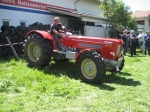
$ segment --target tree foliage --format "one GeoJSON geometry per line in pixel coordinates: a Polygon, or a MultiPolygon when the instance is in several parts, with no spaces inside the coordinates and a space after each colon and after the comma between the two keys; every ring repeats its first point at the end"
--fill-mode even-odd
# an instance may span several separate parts
{"type": "Polygon", "coordinates": [[[119,28],[123,28],[128,29],[137,30],[136,18],[134,18],[130,15],[132,14],[130,11],[130,7],[126,6],[125,5],[123,1],[121,0],[103,0],[101,6],[100,4],[100,8],[103,10],[103,14],[106,18],[107,16],[107,25],[108,23],[111,27],[111,29],[109,33],[110,33],[110,36],[116,36],[117,29],[119,28]]]}

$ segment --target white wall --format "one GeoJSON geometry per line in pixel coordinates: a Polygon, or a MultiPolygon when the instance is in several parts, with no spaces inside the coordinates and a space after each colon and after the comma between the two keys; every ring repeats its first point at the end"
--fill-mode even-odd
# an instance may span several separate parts
{"type": "Polygon", "coordinates": [[[138,29],[144,29],[142,30],[146,31],[150,30],[150,28],[149,23],[150,25],[149,20],[150,18],[148,17],[140,17],[142,18],[137,18],[137,21],[144,20],[144,24],[146,25],[142,25],[138,24],[138,29]]]}
{"type": "MultiPolygon", "coordinates": [[[[41,14],[35,13],[26,12],[18,11],[8,10],[4,9],[0,9],[0,26],[2,26],[2,20],[5,19],[9,19],[10,21],[10,25],[17,26],[21,25],[20,24],[20,20],[26,20],[27,22],[26,26],[27,24],[27,26],[35,22],[40,22],[44,24],[52,24],[53,22],[53,18],[56,16],[52,15],[41,14]]],[[[65,25],[68,25],[68,18],[66,17],[60,17],[61,23],[65,25]]]]}
{"type": "Polygon", "coordinates": [[[87,36],[102,37],[109,37],[108,34],[109,28],[105,29],[107,28],[102,27],[88,26],[84,26],[84,34],[87,36]],[[106,34],[105,36],[105,32],[106,30],[106,34]]]}
{"type": "Polygon", "coordinates": [[[101,16],[102,12],[98,6],[100,5],[94,3],[83,0],[79,1],[76,5],[77,11],[80,12],[90,14],[96,16],[101,16]]]}
{"type": "MultiPolygon", "coordinates": [[[[76,3],[76,8],[78,12],[89,14],[93,15],[98,16],[102,14],[102,12],[98,6],[100,5],[84,0],[80,0],[80,1],[76,3]]],[[[41,0],[43,1],[39,0],[33,0],[35,1],[48,4],[59,6],[68,8],[75,9],[75,2],[78,0],[41,0]]]]}
{"type": "Polygon", "coordinates": [[[141,29],[145,32],[149,30],[150,30],[150,26],[140,25],[138,23],[137,27],[138,25],[138,29],[141,29]]]}
{"type": "MultiPolygon", "coordinates": [[[[27,20],[27,25],[31,24],[35,22],[40,22],[44,24],[51,24],[53,21],[54,16],[50,15],[34,13],[24,12],[18,11],[14,11],[10,10],[0,9],[0,27],[2,24],[2,19],[11,19],[11,25],[17,26],[20,25],[20,20],[27,20]]],[[[78,12],[89,14],[97,16],[98,16],[103,12],[98,8],[98,4],[93,3],[85,0],[81,0],[76,3],[76,8],[78,12]]],[[[39,2],[52,5],[59,6],[67,8],[75,9],[75,2],[78,0],[41,0],[43,1],[39,0],[34,0],[32,1],[39,2]]],[[[60,17],[61,21],[61,23],[65,25],[66,26],[68,25],[68,21],[67,17],[60,17]]]]}

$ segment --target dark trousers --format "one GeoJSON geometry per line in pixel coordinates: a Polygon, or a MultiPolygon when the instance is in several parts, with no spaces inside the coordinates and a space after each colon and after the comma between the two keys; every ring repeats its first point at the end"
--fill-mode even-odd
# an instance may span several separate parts
{"type": "Polygon", "coordinates": [[[55,34],[52,34],[53,39],[54,38],[55,42],[55,46],[58,50],[59,47],[59,43],[58,41],[59,39],[59,35],[55,34]]]}
{"type": "Polygon", "coordinates": [[[145,49],[144,53],[146,56],[147,53],[147,49],[148,51],[149,56],[150,54],[150,42],[146,42],[145,45],[145,49]]]}
{"type": "Polygon", "coordinates": [[[127,47],[127,44],[123,44],[123,54],[126,55],[127,49],[128,45],[127,47]]]}
{"type": "Polygon", "coordinates": [[[131,56],[136,55],[136,51],[137,43],[136,42],[132,42],[130,46],[130,48],[131,56]]]}

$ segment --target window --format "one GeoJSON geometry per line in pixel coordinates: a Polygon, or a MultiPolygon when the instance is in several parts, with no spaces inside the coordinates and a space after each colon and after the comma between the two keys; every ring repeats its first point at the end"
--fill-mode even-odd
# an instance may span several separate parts
{"type": "Polygon", "coordinates": [[[144,20],[141,20],[136,22],[138,23],[136,24],[145,25],[144,20]]]}
{"type": "Polygon", "coordinates": [[[26,21],[20,21],[20,26],[25,27],[26,27],[26,21]]]}
{"type": "Polygon", "coordinates": [[[5,20],[1,20],[3,21],[3,25],[10,26],[10,20],[4,19],[5,20]]]}

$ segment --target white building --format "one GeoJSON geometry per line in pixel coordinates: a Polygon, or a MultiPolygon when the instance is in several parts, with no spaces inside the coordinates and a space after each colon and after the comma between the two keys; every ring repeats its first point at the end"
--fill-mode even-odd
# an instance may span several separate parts
{"type": "Polygon", "coordinates": [[[142,29],[144,32],[150,30],[150,10],[146,11],[141,11],[132,13],[133,18],[135,15],[136,17],[136,21],[138,25],[138,29],[142,29]]]}
{"type": "Polygon", "coordinates": [[[101,27],[101,24],[105,24],[105,20],[102,16],[102,12],[99,7],[100,2],[97,0],[0,0],[0,26],[4,25],[3,24],[11,26],[29,26],[29,25],[34,23],[35,22],[39,22],[45,24],[49,24],[53,23],[53,18],[57,16],[60,18],[62,24],[66,26],[68,28],[72,30],[80,32],[85,35],[90,36],[105,36],[105,28],[101,27]]]}

